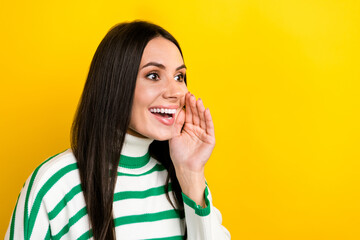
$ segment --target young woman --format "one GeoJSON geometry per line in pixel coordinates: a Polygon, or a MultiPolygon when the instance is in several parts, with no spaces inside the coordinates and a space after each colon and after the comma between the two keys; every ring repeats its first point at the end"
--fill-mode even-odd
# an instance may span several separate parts
{"type": "Polygon", "coordinates": [[[36,169],[26,182],[19,196],[5,239],[166,239],[212,239],[217,240],[230,239],[230,234],[221,224],[221,214],[212,204],[211,196],[204,177],[204,167],[211,154],[215,144],[214,127],[209,110],[205,108],[201,100],[189,93],[186,86],[186,71],[180,47],[174,37],[161,27],[144,21],[118,24],[109,31],[98,47],[93,58],[72,129],[72,143],[71,148],[48,159],[36,169]]]}

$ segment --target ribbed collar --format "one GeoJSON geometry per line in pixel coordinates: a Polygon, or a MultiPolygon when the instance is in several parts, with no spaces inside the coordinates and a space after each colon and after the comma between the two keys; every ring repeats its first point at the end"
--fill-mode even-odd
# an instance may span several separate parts
{"type": "Polygon", "coordinates": [[[127,133],[126,132],[124,143],[122,149],[119,166],[127,168],[132,168],[130,169],[139,168],[145,166],[149,161],[150,160],[150,156],[148,150],[149,150],[149,146],[153,141],[153,139],[136,137],[127,133]]]}

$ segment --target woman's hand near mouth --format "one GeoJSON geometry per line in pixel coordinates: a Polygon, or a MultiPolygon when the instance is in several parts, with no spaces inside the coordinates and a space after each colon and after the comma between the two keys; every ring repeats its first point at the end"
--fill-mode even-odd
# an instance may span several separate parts
{"type": "Polygon", "coordinates": [[[174,165],[176,173],[178,179],[183,193],[192,199],[199,205],[205,207],[204,191],[206,187],[204,173],[204,166],[210,157],[215,145],[215,141],[214,126],[209,109],[206,110],[201,99],[196,100],[195,96],[188,92],[185,96],[185,102],[186,110],[181,110],[175,122],[173,138],[169,140],[170,155],[174,165]]]}

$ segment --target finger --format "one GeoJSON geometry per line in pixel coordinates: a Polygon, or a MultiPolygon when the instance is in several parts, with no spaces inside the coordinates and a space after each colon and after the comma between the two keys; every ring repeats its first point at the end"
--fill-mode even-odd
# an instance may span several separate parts
{"type": "Polygon", "coordinates": [[[214,130],[214,126],[211,114],[210,115],[210,110],[208,108],[205,110],[205,114],[206,130],[207,134],[214,137],[215,135],[214,130]]]}
{"type": "Polygon", "coordinates": [[[197,107],[198,113],[200,120],[200,127],[206,131],[205,113],[205,108],[201,99],[200,97],[197,102],[197,107]]]}
{"type": "Polygon", "coordinates": [[[190,99],[190,103],[192,114],[192,119],[193,123],[195,126],[199,126],[200,119],[199,118],[198,112],[196,108],[196,99],[194,95],[191,95],[190,99]]]}
{"type": "Polygon", "coordinates": [[[174,137],[180,135],[181,133],[181,131],[185,121],[185,110],[183,109],[181,109],[175,121],[174,127],[174,131],[175,131],[173,135],[174,137]]]}
{"type": "Polygon", "coordinates": [[[185,105],[186,115],[185,122],[187,123],[191,123],[192,125],[192,113],[191,109],[190,102],[191,93],[189,91],[187,94],[186,92],[185,99],[185,105]]]}

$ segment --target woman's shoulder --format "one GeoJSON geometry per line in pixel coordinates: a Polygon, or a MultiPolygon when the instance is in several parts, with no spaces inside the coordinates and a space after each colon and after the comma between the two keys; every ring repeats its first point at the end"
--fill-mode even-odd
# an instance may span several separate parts
{"type": "Polygon", "coordinates": [[[76,159],[71,150],[72,149],[67,149],[64,151],[59,153],[52,156],[48,158],[37,167],[32,173],[27,180],[24,185],[24,189],[29,193],[29,198],[37,198],[40,194],[43,198],[49,190],[56,188],[61,188],[58,183],[61,182],[75,182],[79,181],[79,177],[77,164],[76,159]]]}
{"type": "Polygon", "coordinates": [[[31,177],[33,177],[41,179],[48,179],[52,178],[59,177],[67,173],[69,169],[77,169],[77,162],[75,157],[71,149],[68,149],[49,157],[37,167],[34,171],[32,175],[36,175],[31,177]]]}

